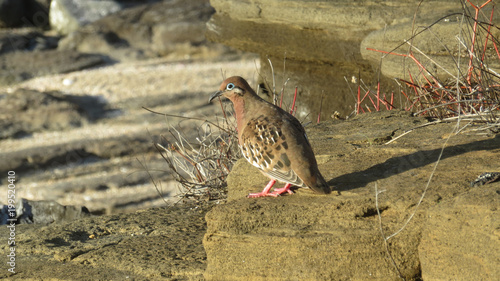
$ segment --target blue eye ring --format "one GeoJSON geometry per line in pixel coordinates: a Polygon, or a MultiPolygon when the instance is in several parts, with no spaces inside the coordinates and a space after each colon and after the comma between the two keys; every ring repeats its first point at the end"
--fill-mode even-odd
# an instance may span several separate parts
{"type": "Polygon", "coordinates": [[[226,86],[226,90],[231,90],[235,88],[235,85],[232,83],[228,83],[226,86]]]}

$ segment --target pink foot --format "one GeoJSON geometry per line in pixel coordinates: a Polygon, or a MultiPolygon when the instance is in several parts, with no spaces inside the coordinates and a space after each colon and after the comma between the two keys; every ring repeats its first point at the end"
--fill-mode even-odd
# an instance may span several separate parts
{"type": "Polygon", "coordinates": [[[267,197],[277,197],[286,192],[290,194],[294,193],[290,190],[291,184],[287,184],[282,188],[275,189],[272,193],[269,192],[272,187],[276,181],[275,180],[271,180],[267,185],[262,192],[256,193],[251,193],[246,197],[250,198],[267,197]]]}
{"type": "Polygon", "coordinates": [[[269,192],[273,185],[275,184],[276,180],[272,179],[274,180],[270,180],[270,181],[263,190],[262,192],[258,193],[251,193],[246,197],[250,198],[254,198],[270,196],[276,197],[279,195],[272,195],[269,192]]]}
{"type": "Polygon", "coordinates": [[[270,196],[277,196],[282,194],[286,192],[289,194],[293,194],[294,193],[290,190],[291,184],[287,183],[283,188],[273,189],[275,190],[271,193],[269,194],[273,194],[270,196]]]}

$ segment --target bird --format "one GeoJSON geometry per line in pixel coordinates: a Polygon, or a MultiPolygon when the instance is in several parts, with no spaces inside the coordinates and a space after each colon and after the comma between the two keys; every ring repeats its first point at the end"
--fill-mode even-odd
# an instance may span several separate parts
{"type": "Polygon", "coordinates": [[[303,127],[295,117],[281,108],[266,101],[257,95],[244,78],[238,76],[234,76],[226,79],[222,82],[218,90],[209,97],[209,103],[217,97],[225,97],[232,102],[236,119],[238,135],[238,145],[245,159],[269,178],[269,182],[260,193],[250,193],[247,197],[251,198],[266,197],[276,197],[286,194],[293,194],[290,186],[309,188],[318,194],[329,194],[331,190],[318,168],[316,159],[303,127]],[[286,183],[284,187],[271,190],[277,180],[286,183]]]}

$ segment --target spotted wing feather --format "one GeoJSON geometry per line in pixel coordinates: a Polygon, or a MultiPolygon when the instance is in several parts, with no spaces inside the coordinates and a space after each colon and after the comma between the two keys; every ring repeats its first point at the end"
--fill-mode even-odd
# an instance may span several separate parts
{"type": "Polygon", "coordinates": [[[240,145],[241,150],[246,160],[259,169],[265,174],[272,178],[300,187],[307,187],[303,181],[291,167],[291,162],[287,153],[288,145],[286,138],[281,128],[283,124],[282,120],[276,119],[272,121],[267,117],[262,115],[249,121],[241,134],[240,145]]]}

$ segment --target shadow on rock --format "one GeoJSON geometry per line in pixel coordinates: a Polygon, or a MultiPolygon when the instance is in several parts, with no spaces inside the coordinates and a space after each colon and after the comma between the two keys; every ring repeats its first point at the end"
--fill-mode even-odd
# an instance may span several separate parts
{"type": "MultiPolygon", "coordinates": [[[[366,186],[369,183],[380,180],[417,168],[436,162],[441,151],[441,148],[428,150],[419,151],[410,154],[391,158],[382,163],[373,166],[367,169],[343,175],[329,180],[327,184],[336,186],[341,191],[350,190],[366,186]],[[357,179],[355,182],[351,179],[357,179]]],[[[493,139],[482,140],[469,143],[446,147],[444,150],[441,160],[473,151],[500,149],[500,136],[496,135],[493,139]]]]}
{"type": "Polygon", "coordinates": [[[4,109],[3,113],[0,117],[0,128],[2,128],[0,135],[0,139],[11,138],[20,138],[29,136],[35,132],[50,130],[65,130],[71,128],[79,127],[87,123],[109,116],[109,113],[117,111],[110,108],[105,100],[102,97],[69,95],[57,91],[47,92],[42,92],[26,89],[19,89],[11,94],[0,95],[0,107],[4,109]]]}

